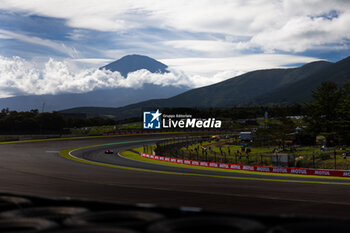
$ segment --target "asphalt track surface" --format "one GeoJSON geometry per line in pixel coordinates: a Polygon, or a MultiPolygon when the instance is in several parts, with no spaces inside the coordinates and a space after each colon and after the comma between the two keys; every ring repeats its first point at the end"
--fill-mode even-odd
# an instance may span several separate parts
{"type": "Polygon", "coordinates": [[[35,195],[46,197],[68,197],[107,201],[130,204],[139,203],[149,203],[167,206],[183,206],[198,207],[212,210],[246,214],[259,214],[278,215],[282,214],[306,216],[342,218],[350,219],[350,179],[331,179],[262,175],[243,173],[233,173],[164,166],[129,160],[115,155],[104,155],[103,150],[108,148],[120,151],[148,143],[142,140],[159,139],[169,136],[163,135],[141,135],[139,136],[108,137],[66,140],[43,141],[6,144],[0,144],[0,191],[18,194],[35,195]],[[94,147],[73,151],[72,155],[89,160],[114,164],[120,167],[108,167],[79,162],[62,157],[59,152],[63,150],[93,145],[99,145],[107,143],[120,143],[107,146],[94,147]]]}

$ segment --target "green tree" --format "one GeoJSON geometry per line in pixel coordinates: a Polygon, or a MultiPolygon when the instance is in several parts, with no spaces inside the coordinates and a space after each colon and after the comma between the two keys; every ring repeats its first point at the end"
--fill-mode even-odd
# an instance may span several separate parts
{"type": "Polygon", "coordinates": [[[59,113],[58,112],[48,113],[45,112],[38,115],[37,116],[37,120],[39,124],[40,129],[40,133],[46,133],[59,132],[63,129],[64,125],[64,120],[63,116],[59,113]]]}
{"type": "Polygon", "coordinates": [[[342,88],[338,88],[337,84],[331,81],[327,81],[322,83],[312,95],[313,97],[313,102],[307,105],[308,111],[306,120],[308,124],[308,130],[312,132],[314,135],[321,134],[325,136],[327,141],[328,145],[344,141],[344,138],[342,136],[346,130],[350,126],[349,122],[350,106],[350,84],[345,84],[342,88]]]}
{"type": "Polygon", "coordinates": [[[336,121],[334,122],[336,127],[336,129],[341,143],[348,144],[350,143],[350,83],[345,83],[342,88],[341,90],[342,96],[340,100],[336,109],[336,113],[338,117],[336,121]]]}

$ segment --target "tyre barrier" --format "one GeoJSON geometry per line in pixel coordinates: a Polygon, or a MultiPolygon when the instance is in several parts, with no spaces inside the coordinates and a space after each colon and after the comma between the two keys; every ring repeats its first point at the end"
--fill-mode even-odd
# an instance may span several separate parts
{"type": "Polygon", "coordinates": [[[10,218],[8,219],[1,219],[0,222],[0,232],[5,233],[17,233],[15,232],[22,233],[34,233],[41,232],[56,228],[58,225],[54,222],[45,219],[37,218],[10,218]]]}
{"type": "Polygon", "coordinates": [[[182,232],[191,233],[195,233],[199,232],[204,233],[209,233],[213,232],[218,233],[234,232],[245,233],[257,233],[265,231],[265,227],[257,221],[241,218],[225,217],[207,216],[202,217],[192,217],[161,221],[150,226],[147,231],[149,233],[177,233],[182,232]]]}
{"type": "Polygon", "coordinates": [[[13,195],[0,193],[0,197],[8,196],[2,200],[24,203],[30,203],[30,205],[17,205],[17,209],[2,211],[0,209],[0,232],[9,233],[110,233],[178,233],[183,232],[190,233],[205,232],[224,233],[228,232],[249,233],[301,233],[312,232],[323,233],[336,232],[338,233],[349,232],[350,226],[350,216],[348,220],[332,219],[325,219],[285,215],[278,216],[246,214],[236,214],[207,211],[202,209],[185,207],[171,208],[150,204],[141,204],[129,205],[105,202],[70,199],[51,199],[38,197],[13,195]]]}
{"type": "Polygon", "coordinates": [[[320,233],[327,233],[331,232],[342,233],[348,233],[350,228],[350,224],[349,222],[341,221],[336,221],[332,220],[334,221],[311,221],[299,223],[289,224],[287,224],[275,227],[270,230],[269,233],[311,233],[315,232],[320,233]]]}
{"type": "Polygon", "coordinates": [[[49,233],[140,233],[138,232],[130,229],[118,228],[98,227],[91,227],[87,228],[85,227],[81,227],[83,228],[71,229],[62,229],[54,231],[50,231],[49,233]]]}
{"type": "Polygon", "coordinates": [[[35,207],[31,208],[27,208],[15,210],[7,211],[0,214],[0,217],[4,218],[19,217],[32,217],[43,218],[49,220],[57,221],[61,221],[67,218],[85,213],[89,211],[88,209],[79,207],[35,207]]]}
{"type": "Polygon", "coordinates": [[[83,215],[76,216],[68,219],[64,222],[65,225],[74,227],[79,226],[89,226],[100,225],[102,224],[106,226],[122,227],[126,227],[136,229],[141,229],[146,226],[153,222],[164,218],[163,214],[147,211],[106,211],[102,212],[90,212],[83,215]]]}
{"type": "Polygon", "coordinates": [[[4,211],[14,209],[26,207],[32,205],[32,202],[28,199],[20,197],[18,197],[2,195],[1,197],[0,195],[0,211],[4,211]]]}

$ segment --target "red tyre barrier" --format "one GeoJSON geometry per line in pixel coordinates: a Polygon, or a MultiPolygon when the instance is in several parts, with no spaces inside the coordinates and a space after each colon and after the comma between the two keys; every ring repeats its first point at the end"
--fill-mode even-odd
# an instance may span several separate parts
{"type": "Polygon", "coordinates": [[[273,173],[288,174],[303,175],[326,176],[346,177],[350,177],[350,171],[346,170],[338,170],[316,169],[303,168],[285,167],[279,167],[261,166],[247,165],[235,164],[221,163],[201,161],[171,158],[163,156],[152,155],[144,153],[140,153],[140,156],[143,157],[163,161],[174,163],[190,165],[216,168],[236,170],[250,171],[263,172],[273,173]]]}

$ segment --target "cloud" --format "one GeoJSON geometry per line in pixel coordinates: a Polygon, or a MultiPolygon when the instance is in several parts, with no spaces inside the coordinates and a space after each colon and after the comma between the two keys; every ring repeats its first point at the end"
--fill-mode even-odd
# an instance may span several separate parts
{"type": "Polygon", "coordinates": [[[278,51],[293,52],[301,52],[312,49],[321,49],[328,45],[344,48],[343,44],[347,44],[350,37],[350,2],[342,0],[312,0],[308,1],[296,0],[283,0],[279,1],[263,0],[244,1],[240,0],[233,1],[221,0],[216,1],[204,0],[166,0],[162,1],[154,0],[101,0],[97,2],[93,0],[79,0],[62,2],[61,0],[42,0],[30,1],[0,0],[0,9],[11,11],[65,19],[68,26],[76,30],[69,37],[74,40],[79,40],[84,36],[79,29],[90,29],[98,31],[115,32],[120,35],[126,32],[140,29],[157,28],[171,31],[208,34],[212,37],[201,42],[197,36],[175,39],[163,38],[163,43],[178,49],[192,50],[196,52],[207,52],[211,55],[224,56],[229,52],[235,53],[246,50],[260,49],[269,53],[278,51]]]}
{"type": "Polygon", "coordinates": [[[2,34],[0,31],[0,39],[11,39],[13,38],[5,34],[2,34]]]}
{"type": "Polygon", "coordinates": [[[87,36],[84,30],[76,29],[75,28],[72,32],[68,33],[67,39],[68,37],[69,39],[77,41],[87,38],[87,36]]]}
{"type": "Polygon", "coordinates": [[[217,53],[224,54],[229,54],[233,55],[234,51],[238,51],[235,49],[237,48],[236,44],[230,43],[230,42],[214,40],[175,40],[171,41],[165,41],[164,44],[168,46],[172,46],[174,48],[179,49],[194,50],[192,51],[204,52],[208,54],[213,54],[217,53]]]}
{"type": "Polygon", "coordinates": [[[146,70],[139,70],[129,74],[126,80],[119,72],[113,72],[105,70],[93,69],[85,69],[73,72],[65,62],[57,61],[51,59],[45,64],[43,68],[39,68],[33,63],[18,57],[8,58],[0,56],[0,93],[2,98],[20,95],[35,95],[48,94],[71,93],[81,93],[91,91],[97,89],[102,89],[122,87],[139,89],[146,83],[151,83],[163,86],[184,86],[193,85],[190,81],[187,76],[180,72],[174,71],[170,73],[162,74],[153,74],[146,70]]]}
{"type": "Polygon", "coordinates": [[[38,37],[33,36],[29,36],[24,34],[17,33],[6,30],[0,29],[0,40],[1,38],[2,40],[1,35],[7,39],[15,39],[24,42],[37,45],[43,46],[67,55],[74,58],[79,56],[79,52],[74,48],[69,47],[67,46],[63,43],[45,39],[42,39],[38,37]]]}
{"type": "MultiPolygon", "coordinates": [[[[71,68],[70,62],[77,62],[73,60],[57,61],[53,59],[49,59],[41,68],[36,63],[17,57],[8,58],[0,56],[0,98],[21,95],[34,95],[49,94],[72,93],[82,93],[100,89],[116,88],[121,87],[139,89],[145,84],[153,84],[163,86],[186,86],[190,88],[194,88],[213,84],[252,70],[263,68],[281,67],[284,65],[292,63],[309,62],[317,59],[305,57],[282,55],[254,55],[243,58],[197,59],[166,60],[173,65],[169,67],[170,72],[165,74],[151,73],[147,70],[139,70],[128,74],[127,78],[122,77],[119,72],[113,72],[106,70],[100,70],[95,68],[77,70],[71,68]],[[209,69],[202,72],[198,69],[208,66],[212,74],[208,74],[209,69]],[[194,70],[187,70],[186,64],[194,70]],[[182,67],[186,71],[180,71],[182,67]]],[[[98,62],[99,60],[92,59],[87,61],[79,60],[79,62],[98,62]]]]}
{"type": "Polygon", "coordinates": [[[269,30],[256,35],[250,40],[252,46],[261,48],[266,51],[270,52],[278,49],[279,50],[290,52],[302,52],[308,49],[318,49],[323,45],[336,43],[345,44],[346,40],[350,38],[350,29],[346,26],[350,24],[350,14],[340,18],[335,18],[331,20],[323,17],[319,17],[315,18],[302,16],[303,17],[294,18],[288,21],[283,27],[273,30],[269,30]]]}
{"type": "Polygon", "coordinates": [[[69,62],[74,62],[84,64],[94,65],[96,68],[96,64],[98,66],[102,66],[109,63],[113,62],[113,60],[111,59],[95,58],[83,58],[81,59],[68,59],[69,62]]]}
{"type": "Polygon", "coordinates": [[[312,62],[320,59],[312,57],[291,55],[283,54],[257,54],[255,55],[245,55],[233,57],[215,58],[189,58],[167,59],[161,59],[160,61],[175,69],[182,70],[189,75],[193,75],[198,74],[204,77],[211,77],[218,73],[235,71],[236,74],[240,74],[254,70],[263,69],[278,68],[282,68],[290,65],[291,64],[300,64],[312,62]]]}
{"type": "Polygon", "coordinates": [[[115,31],[122,30],[126,28],[132,28],[134,24],[132,19],[126,23],[126,19],[122,19],[128,17],[127,13],[134,9],[133,2],[131,1],[124,1],[102,0],[98,2],[91,0],[77,0],[73,2],[63,2],[60,0],[49,0],[25,1],[21,3],[11,0],[2,0],[0,3],[0,9],[1,9],[19,12],[29,12],[33,14],[49,17],[52,17],[66,19],[69,26],[73,28],[78,28],[91,29],[101,31],[115,31]]]}

